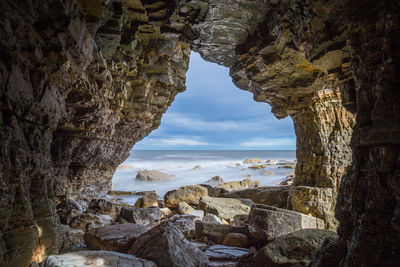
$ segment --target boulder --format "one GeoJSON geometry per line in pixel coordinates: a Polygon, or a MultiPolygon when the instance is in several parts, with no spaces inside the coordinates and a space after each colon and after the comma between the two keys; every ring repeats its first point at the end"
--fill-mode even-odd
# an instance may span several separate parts
{"type": "Polygon", "coordinates": [[[178,210],[179,214],[184,214],[195,211],[195,209],[185,202],[184,201],[180,201],[178,205],[178,210]]]}
{"type": "Polygon", "coordinates": [[[251,158],[244,160],[243,163],[246,164],[254,164],[263,163],[263,160],[258,158],[251,158]]]}
{"type": "Polygon", "coordinates": [[[100,215],[103,214],[110,215],[113,221],[117,221],[120,211],[123,206],[128,206],[128,204],[121,203],[117,203],[117,202],[105,199],[92,199],[89,204],[88,209],[84,212],[87,213],[100,215]]]}
{"type": "Polygon", "coordinates": [[[153,262],[135,257],[136,256],[109,251],[82,251],[74,252],[58,255],[53,255],[46,257],[39,267],[86,267],[115,266],[126,267],[130,266],[141,267],[157,267],[157,265],[153,262]]]}
{"type": "Polygon", "coordinates": [[[226,246],[240,247],[243,248],[247,247],[249,242],[248,243],[248,238],[246,235],[239,233],[228,233],[225,237],[223,242],[222,244],[226,246]]]}
{"type": "Polygon", "coordinates": [[[276,159],[270,159],[265,161],[267,162],[265,163],[274,164],[276,163],[276,159]]]}
{"type": "Polygon", "coordinates": [[[220,176],[215,176],[213,177],[209,180],[206,182],[214,184],[219,184],[224,183],[224,179],[220,176]]]}
{"type": "Polygon", "coordinates": [[[166,173],[155,170],[139,170],[136,176],[136,180],[138,180],[148,182],[153,182],[166,181],[170,179],[170,176],[166,173]]]}
{"type": "Polygon", "coordinates": [[[218,244],[222,244],[225,239],[226,235],[229,233],[239,233],[248,236],[249,234],[248,228],[243,226],[235,226],[205,222],[200,220],[195,222],[195,227],[196,237],[197,239],[201,239],[203,237],[207,237],[208,240],[212,240],[214,242],[218,244]]]}
{"type": "Polygon", "coordinates": [[[166,221],[141,235],[132,245],[128,253],[153,261],[157,264],[158,267],[183,266],[187,267],[208,266],[209,261],[204,252],[202,251],[195,245],[186,240],[183,234],[174,226],[172,222],[166,221]]]}
{"type": "Polygon", "coordinates": [[[271,241],[278,237],[298,230],[307,228],[324,229],[324,222],[320,219],[296,212],[266,205],[256,204],[252,206],[248,219],[251,241],[258,246],[263,245],[267,242],[271,241]]]}
{"type": "Polygon", "coordinates": [[[223,183],[217,185],[216,188],[220,188],[224,189],[228,191],[239,190],[244,189],[257,187],[260,185],[259,181],[252,181],[249,179],[243,179],[245,180],[237,181],[231,181],[223,183]]]}
{"type": "Polygon", "coordinates": [[[249,214],[252,204],[254,204],[251,200],[247,199],[220,198],[217,198],[205,196],[200,199],[199,206],[200,209],[204,210],[205,213],[210,213],[215,215],[222,219],[230,219],[246,217],[249,214]]]}
{"type": "Polygon", "coordinates": [[[115,251],[123,253],[127,252],[132,244],[138,237],[149,229],[149,227],[142,225],[130,223],[122,224],[110,225],[93,229],[88,232],[84,234],[83,238],[87,247],[92,250],[106,250],[115,251]]]}
{"type": "Polygon", "coordinates": [[[277,207],[282,208],[287,208],[287,203],[291,186],[264,186],[262,187],[258,187],[235,191],[222,194],[222,197],[229,198],[246,198],[251,200],[255,203],[268,205],[277,207]]]}
{"type": "Polygon", "coordinates": [[[71,199],[66,199],[62,201],[56,206],[57,212],[58,216],[59,214],[60,222],[63,224],[69,224],[72,218],[82,213],[82,208],[75,200],[71,199]]]}
{"type": "Polygon", "coordinates": [[[120,213],[120,217],[127,221],[127,222],[132,223],[147,225],[155,223],[157,221],[161,220],[162,216],[162,214],[161,210],[157,207],[139,208],[123,207],[120,213]]]}
{"type": "Polygon", "coordinates": [[[223,224],[222,220],[220,218],[213,214],[209,213],[208,213],[203,217],[203,221],[205,222],[219,224],[223,224]]]}
{"type": "Polygon", "coordinates": [[[106,225],[111,224],[112,219],[110,216],[106,215],[85,214],[84,214],[80,214],[72,218],[70,223],[70,227],[75,229],[79,229],[88,231],[91,229],[99,227],[106,225]]]}
{"type": "Polygon", "coordinates": [[[256,253],[255,260],[256,266],[307,266],[315,258],[316,254],[326,239],[328,239],[336,241],[338,237],[336,233],[330,230],[316,229],[303,229],[301,230],[284,235],[277,238],[262,248],[256,253]]]}
{"type": "Polygon", "coordinates": [[[192,185],[190,186],[185,186],[178,188],[180,189],[170,191],[165,194],[164,199],[164,203],[166,207],[177,208],[179,203],[179,202],[184,201],[188,204],[193,205],[198,205],[199,203],[200,198],[204,196],[208,196],[208,191],[207,187],[200,185],[192,185]]]}
{"type": "Polygon", "coordinates": [[[250,166],[247,168],[252,169],[256,169],[258,170],[266,168],[268,165],[266,164],[254,164],[250,166]]]}
{"type": "Polygon", "coordinates": [[[335,204],[336,195],[331,188],[311,187],[305,186],[295,186],[291,188],[289,199],[290,203],[289,203],[292,210],[306,214],[312,215],[325,221],[326,227],[330,229],[336,230],[338,223],[334,216],[335,212],[335,204]]]}

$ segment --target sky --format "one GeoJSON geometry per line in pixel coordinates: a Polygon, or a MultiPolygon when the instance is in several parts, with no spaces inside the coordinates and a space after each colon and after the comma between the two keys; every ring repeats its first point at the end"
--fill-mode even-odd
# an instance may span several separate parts
{"type": "Polygon", "coordinates": [[[162,118],[161,125],[149,135],[135,145],[133,150],[295,150],[296,143],[292,120],[288,118],[279,120],[274,117],[268,104],[255,102],[252,93],[238,89],[233,83],[229,74],[229,69],[203,60],[198,53],[192,52],[186,82],[186,91],[177,95],[174,101],[162,118]]]}

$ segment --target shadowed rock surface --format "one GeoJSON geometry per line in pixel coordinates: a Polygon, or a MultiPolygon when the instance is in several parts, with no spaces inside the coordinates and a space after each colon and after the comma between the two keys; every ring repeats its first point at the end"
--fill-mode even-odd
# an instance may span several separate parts
{"type": "Polygon", "coordinates": [[[251,237],[257,245],[266,243],[273,240],[278,237],[302,229],[310,228],[319,229],[324,229],[324,222],[317,218],[300,213],[283,209],[276,208],[271,206],[257,204],[252,206],[249,216],[250,232],[251,237]]]}
{"type": "Polygon", "coordinates": [[[128,223],[124,224],[111,225],[93,229],[88,232],[84,234],[83,238],[87,247],[92,250],[109,250],[124,253],[126,253],[132,244],[138,237],[150,228],[146,226],[137,224],[128,223]]]}
{"type": "Polygon", "coordinates": [[[156,262],[157,266],[184,266],[193,267],[202,266],[206,267],[208,263],[208,259],[202,251],[185,239],[185,238],[171,222],[164,222],[152,229],[141,236],[133,243],[128,253],[156,262]]]}
{"type": "Polygon", "coordinates": [[[317,252],[321,247],[326,239],[336,241],[338,237],[336,233],[330,230],[316,229],[303,229],[277,238],[259,250],[255,256],[255,263],[257,267],[268,266],[308,266],[312,259],[314,259],[317,252]]]}

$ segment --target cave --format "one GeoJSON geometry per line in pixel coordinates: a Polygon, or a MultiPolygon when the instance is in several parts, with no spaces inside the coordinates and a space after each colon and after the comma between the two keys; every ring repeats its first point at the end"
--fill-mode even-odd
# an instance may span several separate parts
{"type": "Polygon", "coordinates": [[[161,118],[178,93],[184,91],[190,51],[199,52],[204,59],[230,68],[230,75],[235,85],[254,94],[254,100],[269,103],[276,118],[292,117],[297,139],[297,156],[296,177],[288,201],[291,209],[324,220],[326,228],[337,230],[338,242],[326,242],[314,262],[314,266],[400,266],[400,241],[400,101],[399,80],[400,2],[395,0],[372,1],[340,0],[281,0],[233,0],[229,1],[203,0],[162,1],[150,0],[73,0],[57,1],[5,0],[0,3],[1,38],[0,65],[0,122],[1,126],[0,199],[0,266],[28,266],[58,252],[63,242],[61,223],[55,206],[66,198],[75,199],[106,194],[111,187],[111,179],[118,165],[127,158],[133,145],[159,126],[161,118]]]}

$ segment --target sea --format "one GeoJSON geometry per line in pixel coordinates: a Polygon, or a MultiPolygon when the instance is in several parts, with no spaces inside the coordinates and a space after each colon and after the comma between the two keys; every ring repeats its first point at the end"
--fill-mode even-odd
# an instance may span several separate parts
{"type": "MultiPolygon", "coordinates": [[[[296,160],[296,150],[183,150],[133,150],[128,158],[120,166],[116,171],[112,180],[113,190],[130,191],[156,191],[161,198],[169,191],[187,185],[191,185],[208,183],[208,180],[215,176],[221,176],[225,182],[234,180],[238,181],[249,178],[254,181],[258,180],[262,186],[278,185],[285,177],[293,173],[294,169],[279,168],[276,166],[269,166],[262,170],[258,170],[247,168],[252,164],[244,164],[243,161],[249,158],[258,158],[264,160],[275,159],[277,163],[287,161],[292,162],[296,160]],[[138,171],[143,169],[152,170],[156,170],[164,172],[171,176],[171,180],[160,182],[146,182],[135,180],[138,171]],[[273,173],[265,174],[264,171],[272,171],[273,173]],[[194,168],[199,165],[201,168],[194,168]]],[[[132,204],[141,196],[132,195],[134,196],[122,196],[125,202],[132,204]]]]}

